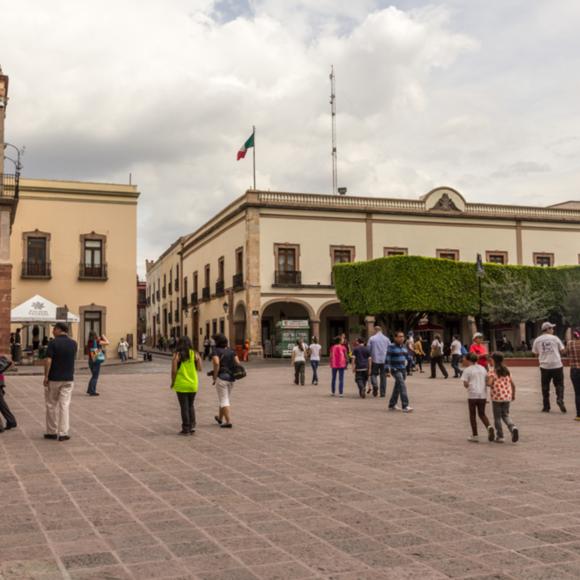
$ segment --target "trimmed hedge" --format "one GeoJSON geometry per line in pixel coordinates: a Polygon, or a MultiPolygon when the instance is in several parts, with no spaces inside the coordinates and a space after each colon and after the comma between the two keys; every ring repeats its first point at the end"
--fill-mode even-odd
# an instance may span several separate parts
{"type": "MultiPolygon", "coordinates": [[[[476,315],[479,309],[478,281],[474,263],[416,256],[394,256],[363,262],[336,264],[333,269],[334,282],[337,294],[345,310],[351,314],[368,315],[408,312],[440,313],[462,315],[476,315]]],[[[569,280],[580,281],[580,266],[551,267],[517,266],[491,264],[485,264],[485,276],[482,281],[484,303],[486,296],[486,280],[500,281],[506,277],[530,281],[532,290],[541,292],[549,311],[557,312],[562,302],[565,286],[569,280]]]]}

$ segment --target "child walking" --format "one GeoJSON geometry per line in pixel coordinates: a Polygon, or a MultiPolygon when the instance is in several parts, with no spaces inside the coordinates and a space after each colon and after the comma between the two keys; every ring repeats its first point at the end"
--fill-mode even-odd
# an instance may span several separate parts
{"type": "Polygon", "coordinates": [[[469,353],[464,360],[466,367],[462,374],[463,383],[468,392],[468,403],[470,422],[472,430],[472,434],[467,440],[475,443],[479,441],[477,425],[476,413],[486,428],[488,433],[488,439],[491,443],[495,438],[495,434],[494,429],[486,415],[485,408],[487,401],[487,390],[486,386],[487,372],[485,368],[478,364],[478,356],[474,353],[469,353]]]}
{"type": "Polygon", "coordinates": [[[510,416],[510,402],[515,401],[516,387],[509,370],[503,363],[504,359],[503,353],[496,352],[491,355],[492,367],[488,374],[487,383],[491,388],[491,395],[497,443],[504,443],[502,424],[502,420],[505,423],[512,436],[512,442],[516,443],[519,439],[519,430],[514,424],[510,416]]]}
{"type": "Polygon", "coordinates": [[[198,388],[198,371],[202,371],[202,365],[200,356],[192,348],[191,340],[187,336],[183,336],[178,341],[172,361],[172,375],[171,388],[176,392],[180,406],[182,421],[182,430],[178,433],[181,435],[190,435],[195,432],[196,422],[194,403],[198,388]]]}

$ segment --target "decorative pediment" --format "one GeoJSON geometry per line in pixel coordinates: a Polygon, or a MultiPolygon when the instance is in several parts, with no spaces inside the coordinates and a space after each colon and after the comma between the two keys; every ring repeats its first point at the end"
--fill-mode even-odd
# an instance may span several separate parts
{"type": "Polygon", "coordinates": [[[457,191],[448,187],[441,187],[433,190],[421,198],[425,201],[425,208],[427,211],[448,212],[452,213],[465,211],[466,203],[462,195],[457,191]]]}

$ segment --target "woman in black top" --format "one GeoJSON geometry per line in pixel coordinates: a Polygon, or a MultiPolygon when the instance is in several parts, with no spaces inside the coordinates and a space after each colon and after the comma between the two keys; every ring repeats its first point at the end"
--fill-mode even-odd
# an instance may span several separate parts
{"type": "Polygon", "coordinates": [[[219,407],[218,415],[214,417],[221,428],[232,428],[230,410],[230,398],[234,383],[234,366],[241,364],[234,351],[228,347],[228,341],[224,334],[218,334],[214,338],[216,348],[212,357],[213,369],[213,384],[215,385],[218,397],[219,407]]]}

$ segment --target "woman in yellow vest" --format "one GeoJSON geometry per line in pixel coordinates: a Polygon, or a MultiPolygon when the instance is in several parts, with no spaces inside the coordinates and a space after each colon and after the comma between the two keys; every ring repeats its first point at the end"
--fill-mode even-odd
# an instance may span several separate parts
{"type": "Polygon", "coordinates": [[[200,355],[194,352],[189,337],[185,336],[179,339],[172,360],[172,377],[171,388],[176,392],[181,409],[182,425],[182,429],[179,434],[182,435],[192,435],[195,431],[196,422],[194,404],[196,394],[198,390],[198,371],[202,371],[202,365],[200,355]]]}

